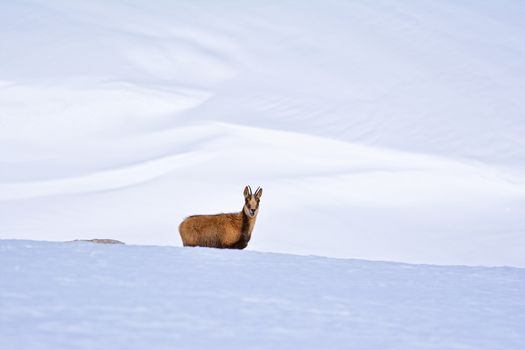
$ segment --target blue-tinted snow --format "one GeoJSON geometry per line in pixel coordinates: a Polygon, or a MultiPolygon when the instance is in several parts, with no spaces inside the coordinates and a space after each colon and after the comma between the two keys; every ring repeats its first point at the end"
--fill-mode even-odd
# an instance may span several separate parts
{"type": "Polygon", "coordinates": [[[522,349],[525,342],[525,270],[516,268],[500,268],[418,265],[240,251],[150,246],[105,246],[82,242],[60,243],[2,240],[0,244],[0,348],[21,350],[124,349],[440,349],[522,349]]]}

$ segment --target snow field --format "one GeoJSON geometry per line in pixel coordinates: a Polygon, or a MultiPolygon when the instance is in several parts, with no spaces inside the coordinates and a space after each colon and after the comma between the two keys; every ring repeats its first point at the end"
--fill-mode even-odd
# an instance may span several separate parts
{"type": "Polygon", "coordinates": [[[524,297],[525,275],[524,269],[417,265],[240,251],[150,246],[106,246],[82,242],[66,243],[2,240],[0,244],[0,269],[3,282],[0,291],[0,348],[5,349],[199,349],[203,348],[288,349],[378,349],[521,349],[525,339],[525,301],[524,297]]]}
{"type": "Polygon", "coordinates": [[[258,221],[249,249],[278,252],[411,262],[415,263],[525,266],[525,198],[524,47],[523,8],[510,1],[481,4],[442,2],[350,3],[343,1],[253,4],[131,1],[126,3],[51,1],[0,4],[0,237],[64,241],[105,236],[134,244],[181,245],[176,226],[186,215],[240,210],[244,185],[261,186],[265,189],[258,221]]]}

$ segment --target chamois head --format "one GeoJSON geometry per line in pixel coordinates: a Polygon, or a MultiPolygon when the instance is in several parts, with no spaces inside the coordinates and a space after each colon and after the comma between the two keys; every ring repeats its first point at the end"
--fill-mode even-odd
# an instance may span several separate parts
{"type": "Polygon", "coordinates": [[[259,187],[255,192],[255,194],[252,194],[252,191],[250,186],[246,186],[244,190],[245,204],[243,208],[244,213],[249,217],[254,217],[257,215],[259,207],[260,199],[262,195],[262,188],[259,187]]]}

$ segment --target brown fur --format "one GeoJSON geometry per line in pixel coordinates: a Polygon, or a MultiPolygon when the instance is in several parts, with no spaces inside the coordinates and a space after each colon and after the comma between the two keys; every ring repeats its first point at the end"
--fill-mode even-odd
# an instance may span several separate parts
{"type": "Polygon", "coordinates": [[[196,215],[186,218],[179,226],[179,230],[182,240],[184,246],[195,246],[219,248],[244,249],[250,240],[257,216],[260,198],[262,194],[262,189],[256,191],[254,196],[248,186],[244,190],[245,202],[244,209],[237,213],[220,214],[212,215],[196,215]]]}

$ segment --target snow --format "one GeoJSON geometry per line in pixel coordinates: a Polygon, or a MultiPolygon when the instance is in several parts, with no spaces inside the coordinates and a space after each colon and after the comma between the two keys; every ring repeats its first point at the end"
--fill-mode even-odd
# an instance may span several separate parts
{"type": "Polygon", "coordinates": [[[181,246],[177,225],[187,215],[241,210],[243,186],[264,187],[259,217],[248,250],[419,263],[525,267],[525,120],[525,26],[525,11],[517,2],[413,1],[359,3],[333,0],[303,3],[274,1],[257,4],[169,1],[29,1],[0,3],[0,237],[60,241],[109,237],[130,243],[181,246]]]}
{"type": "Polygon", "coordinates": [[[504,267],[500,268],[419,265],[244,251],[152,246],[102,245],[83,242],[52,242],[1,240],[0,245],[0,349],[202,349],[206,348],[225,349],[341,349],[522,349],[525,339],[525,269],[504,267]]]}

